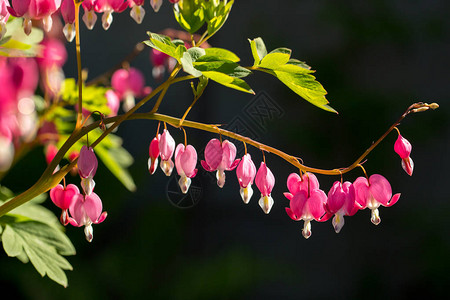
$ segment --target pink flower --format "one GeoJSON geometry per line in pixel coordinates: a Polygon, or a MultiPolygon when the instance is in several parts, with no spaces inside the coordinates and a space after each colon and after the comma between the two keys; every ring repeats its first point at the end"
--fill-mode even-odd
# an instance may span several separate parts
{"type": "Polygon", "coordinates": [[[264,162],[261,162],[261,164],[256,175],[255,181],[257,186],[261,193],[261,197],[258,203],[265,213],[268,214],[270,211],[274,203],[273,199],[271,196],[271,192],[273,188],[275,183],[275,179],[273,174],[269,168],[268,169],[264,162]]]}
{"type": "Polygon", "coordinates": [[[128,6],[128,2],[125,0],[97,0],[94,7],[96,12],[102,13],[103,11],[102,21],[103,29],[108,30],[113,20],[112,14],[113,12],[117,12],[119,13],[125,10],[128,6]]]}
{"type": "Polygon", "coordinates": [[[285,209],[290,218],[296,221],[304,220],[304,226],[301,234],[307,239],[312,235],[310,222],[314,220],[322,222],[327,220],[331,216],[326,215],[325,207],[327,200],[327,196],[324,191],[319,189],[319,183],[315,175],[311,173],[307,173],[303,175],[303,179],[297,174],[293,173],[288,177],[287,185],[289,192],[284,194],[289,201],[290,199],[290,207],[285,209]]]}
{"type": "Polygon", "coordinates": [[[72,204],[77,198],[80,194],[78,187],[76,185],[70,184],[65,187],[59,184],[50,190],[50,197],[53,203],[58,207],[62,209],[62,213],[60,219],[61,222],[65,227],[69,222],[68,210],[72,204]]]}
{"type": "Polygon", "coordinates": [[[144,1],[145,0],[128,0],[129,6],[131,7],[130,16],[137,22],[135,23],[141,24],[145,15],[145,11],[143,7],[144,1]]]}
{"type": "Polygon", "coordinates": [[[412,176],[414,165],[413,161],[410,157],[411,149],[412,151],[412,146],[409,141],[399,134],[397,139],[394,145],[394,151],[399,155],[402,160],[402,167],[408,175],[412,176]]]}
{"type": "Polygon", "coordinates": [[[97,15],[95,13],[95,4],[96,0],[84,0],[82,4],[84,10],[84,14],[82,18],[86,26],[89,30],[92,30],[95,24],[97,19],[97,15]]]}
{"type": "Polygon", "coordinates": [[[211,139],[208,143],[204,151],[205,159],[201,161],[201,164],[205,170],[213,172],[217,170],[216,174],[217,182],[218,186],[222,188],[225,183],[225,170],[230,171],[237,167],[239,159],[235,160],[236,154],[236,148],[234,144],[230,141],[226,140],[221,143],[218,139],[211,139]]]}
{"type": "Polygon", "coordinates": [[[63,32],[67,40],[67,41],[72,42],[74,38],[76,33],[75,26],[75,8],[74,1],[72,0],[63,0],[62,2],[60,11],[65,23],[65,25],[63,29],[63,32]]]}
{"type": "Polygon", "coordinates": [[[250,154],[245,154],[242,158],[236,170],[237,177],[240,185],[240,194],[244,202],[244,203],[248,204],[253,194],[252,186],[253,182],[256,175],[256,167],[251,158],[250,154]]]}
{"type": "Polygon", "coordinates": [[[182,192],[186,194],[189,188],[191,183],[191,179],[197,174],[197,169],[195,168],[197,163],[197,153],[195,149],[192,145],[187,145],[186,147],[180,143],[177,147],[175,151],[175,165],[179,176],[181,176],[178,182],[182,192]]]}
{"type": "Polygon", "coordinates": [[[108,90],[105,94],[105,96],[107,100],[107,105],[111,112],[110,113],[108,116],[110,117],[115,116],[119,113],[118,112],[120,105],[120,100],[116,93],[112,90],[108,90]]]}
{"type": "Polygon", "coordinates": [[[5,36],[6,32],[6,24],[8,20],[10,15],[8,9],[6,8],[10,6],[8,1],[6,0],[0,0],[0,40],[5,36]]]}
{"type": "Polygon", "coordinates": [[[335,216],[332,221],[333,227],[338,234],[344,225],[344,216],[352,216],[361,208],[355,200],[355,189],[351,182],[346,181],[343,185],[340,181],[336,181],[333,185],[328,194],[328,199],[325,208],[328,213],[335,216]]]}
{"type": "Polygon", "coordinates": [[[159,141],[162,135],[158,134],[151,142],[149,148],[149,153],[148,168],[151,175],[155,173],[158,163],[158,157],[160,156],[159,145],[159,141]]]}
{"type": "Polygon", "coordinates": [[[65,45],[61,41],[57,39],[46,39],[41,43],[42,49],[41,55],[37,59],[39,66],[44,69],[47,69],[55,67],[61,68],[65,63],[67,59],[67,53],[65,45]]]}
{"type": "Polygon", "coordinates": [[[119,98],[124,100],[124,110],[127,111],[135,106],[135,97],[139,97],[144,94],[144,89],[145,81],[144,76],[141,71],[132,67],[128,69],[120,69],[115,72],[112,77],[111,81],[111,85],[114,90],[117,94],[119,98]]]}
{"type": "Polygon", "coordinates": [[[29,58],[8,58],[11,75],[12,83],[16,90],[18,99],[32,96],[36,90],[39,79],[39,72],[37,64],[35,59],[29,58]]]}
{"type": "Polygon", "coordinates": [[[387,179],[381,175],[377,174],[372,174],[369,179],[362,177],[357,178],[353,184],[355,189],[356,195],[356,201],[361,207],[363,209],[367,207],[372,210],[371,216],[371,220],[373,224],[378,225],[381,221],[379,214],[378,208],[381,204],[386,207],[389,207],[395,204],[399,199],[400,193],[396,194],[392,196],[392,191],[391,186],[387,179]]]}
{"type": "Polygon", "coordinates": [[[96,193],[92,193],[91,195],[84,196],[80,194],[76,198],[73,202],[69,209],[71,217],[69,217],[69,221],[71,225],[78,227],[85,226],[84,230],[87,241],[91,242],[93,238],[93,233],[92,224],[98,224],[104,221],[107,216],[107,212],[102,212],[102,201],[96,193]]]}
{"type": "Polygon", "coordinates": [[[12,7],[8,8],[10,14],[16,17],[24,17],[24,22],[23,24],[25,33],[28,35],[31,33],[32,28],[32,24],[31,20],[36,20],[43,19],[44,30],[48,33],[51,29],[52,25],[52,20],[51,15],[59,9],[61,5],[61,0],[11,0],[12,7]]]}
{"type": "Polygon", "coordinates": [[[94,177],[95,174],[98,166],[98,162],[92,147],[88,147],[84,145],[81,149],[80,151],[79,158],[77,163],[79,171],[80,176],[83,178],[90,178],[94,177]]]}
{"type": "Polygon", "coordinates": [[[161,161],[160,166],[163,171],[166,175],[166,176],[170,176],[172,172],[174,165],[174,164],[171,158],[174,152],[175,146],[175,142],[173,138],[168,131],[169,130],[164,129],[163,133],[159,141],[159,150],[161,158],[161,161]]]}

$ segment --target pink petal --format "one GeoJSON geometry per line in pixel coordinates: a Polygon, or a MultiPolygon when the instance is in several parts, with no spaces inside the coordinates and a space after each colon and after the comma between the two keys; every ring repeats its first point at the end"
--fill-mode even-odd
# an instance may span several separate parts
{"type": "Polygon", "coordinates": [[[315,220],[317,220],[325,214],[324,204],[326,203],[327,199],[327,197],[324,191],[320,190],[314,190],[310,192],[310,196],[307,200],[306,202],[307,208],[303,208],[308,210],[310,214],[314,217],[315,220]]]}
{"type": "Polygon", "coordinates": [[[206,162],[207,161],[201,160],[201,164],[202,166],[206,171],[210,171],[211,172],[215,170],[211,168],[206,162]]]}
{"type": "Polygon", "coordinates": [[[238,165],[240,161],[240,159],[236,159],[231,165],[230,167],[226,169],[226,170],[230,171],[235,169],[238,165]]]}
{"type": "Polygon", "coordinates": [[[268,196],[271,192],[275,183],[275,179],[273,174],[263,161],[261,164],[256,175],[255,182],[258,188],[263,196],[268,196]]]}
{"type": "Polygon", "coordinates": [[[107,211],[103,212],[100,216],[97,221],[93,222],[93,223],[98,224],[102,223],[106,218],[107,216],[107,212],[105,212],[107,211]]]}
{"type": "Polygon", "coordinates": [[[401,161],[402,167],[408,175],[412,176],[414,167],[414,163],[412,159],[409,157],[402,159],[402,163],[401,161]]]}
{"type": "Polygon", "coordinates": [[[399,193],[396,194],[395,193],[389,202],[386,206],[389,207],[393,205],[398,202],[399,199],[401,194],[399,193]]]}
{"type": "MultiPolygon", "coordinates": [[[[84,197],[81,193],[74,200],[71,205],[69,209],[70,213],[74,220],[77,225],[73,226],[80,226],[84,225],[86,220],[85,219],[84,201],[84,197]]],[[[69,218],[70,223],[73,225],[72,223],[69,218]]]]}
{"type": "Polygon", "coordinates": [[[285,210],[289,217],[295,221],[297,221],[301,220],[301,218],[297,217],[293,211],[292,210],[292,209],[285,207],[285,210]]]}
{"type": "Polygon", "coordinates": [[[102,212],[102,202],[100,198],[97,194],[93,192],[89,195],[85,196],[84,207],[86,213],[89,218],[92,222],[94,222],[99,219],[100,216],[102,212]]]}
{"type": "Polygon", "coordinates": [[[282,194],[287,198],[287,199],[291,201],[293,199],[293,195],[290,193],[286,192],[282,194]]]}
{"type": "Polygon", "coordinates": [[[335,181],[337,182],[334,182],[328,194],[327,207],[330,213],[334,214],[340,210],[343,206],[345,202],[346,198],[346,194],[343,189],[342,185],[340,181],[335,181]]]}
{"type": "Polygon", "coordinates": [[[153,139],[150,144],[149,149],[149,157],[154,158],[160,157],[158,156],[160,155],[159,148],[159,140],[160,136],[158,133],[158,136],[153,139]]]}
{"type": "Polygon", "coordinates": [[[197,162],[197,153],[195,149],[192,145],[188,145],[185,150],[181,155],[180,162],[182,168],[187,177],[191,178],[195,176],[195,173],[194,173],[197,162]]]}
{"type": "Polygon", "coordinates": [[[222,161],[223,154],[223,150],[219,140],[217,139],[211,139],[205,148],[204,154],[205,156],[205,160],[210,170],[214,171],[218,168],[222,161]]]}
{"type": "Polygon", "coordinates": [[[394,150],[402,159],[406,158],[411,155],[410,154],[412,149],[412,146],[408,140],[404,138],[399,134],[397,139],[394,145],[394,150]]]}
{"type": "Polygon", "coordinates": [[[256,167],[253,162],[251,158],[250,154],[247,154],[242,157],[236,171],[237,176],[240,186],[244,188],[248,186],[249,184],[253,184],[254,179],[256,175],[256,167]]]}
{"type": "Polygon", "coordinates": [[[364,177],[358,177],[353,184],[353,185],[355,189],[355,198],[356,202],[360,205],[361,209],[363,209],[367,207],[367,199],[368,201],[370,195],[369,192],[369,187],[367,179],[364,177]]]}
{"type": "MultiPolygon", "coordinates": [[[[223,152],[222,156],[222,160],[218,168],[220,169],[227,170],[232,170],[231,166],[235,163],[236,153],[237,151],[235,145],[231,142],[227,140],[226,140],[222,142],[222,148],[223,152]]],[[[237,166],[238,161],[235,166],[237,166]]]]}
{"type": "Polygon", "coordinates": [[[391,186],[386,178],[381,175],[377,174],[374,174],[370,176],[369,181],[370,184],[369,189],[370,192],[376,201],[380,203],[385,206],[386,206],[392,196],[392,191],[391,186]]]}
{"type": "Polygon", "coordinates": [[[11,15],[19,17],[23,16],[28,10],[30,5],[31,0],[12,0],[11,5],[12,3],[12,7],[8,8],[8,10],[11,14],[11,15]]]}
{"type": "Polygon", "coordinates": [[[178,175],[182,176],[183,174],[184,176],[184,171],[182,167],[180,162],[181,154],[184,153],[185,148],[184,144],[181,143],[176,147],[175,152],[175,164],[177,171],[178,175]]]}
{"type": "Polygon", "coordinates": [[[162,134],[160,139],[159,144],[160,155],[162,160],[167,160],[171,159],[172,156],[175,148],[175,142],[173,138],[170,134],[168,130],[164,129],[163,134],[162,134]]]}
{"type": "Polygon", "coordinates": [[[95,176],[96,171],[98,166],[98,162],[96,157],[93,151],[92,147],[88,147],[84,145],[81,149],[80,151],[79,158],[77,163],[80,176],[84,178],[92,177],[95,176]]]}
{"type": "Polygon", "coordinates": [[[75,10],[74,1],[72,0],[63,0],[61,6],[60,11],[65,23],[73,24],[75,21],[75,10]]]}
{"type": "Polygon", "coordinates": [[[356,205],[356,194],[355,189],[352,183],[347,181],[343,183],[343,189],[346,195],[345,200],[344,206],[343,206],[345,214],[345,215],[350,216],[354,215],[359,209],[359,206],[356,205]]]}
{"type": "Polygon", "coordinates": [[[300,189],[301,177],[296,173],[292,173],[288,176],[287,183],[287,187],[290,193],[294,194],[298,192],[300,189]]]}
{"type": "Polygon", "coordinates": [[[290,207],[294,213],[294,214],[300,218],[302,218],[304,215],[304,210],[305,204],[307,200],[307,195],[305,191],[299,191],[299,192],[293,195],[293,197],[290,202],[290,207]]]}

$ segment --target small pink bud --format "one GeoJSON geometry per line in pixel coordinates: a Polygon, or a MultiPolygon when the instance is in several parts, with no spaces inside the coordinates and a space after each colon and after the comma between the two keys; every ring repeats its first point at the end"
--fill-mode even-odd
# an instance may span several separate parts
{"type": "Polygon", "coordinates": [[[159,141],[159,149],[161,158],[161,162],[160,164],[161,168],[166,175],[166,176],[170,176],[172,172],[174,165],[174,164],[171,158],[174,152],[175,146],[175,142],[173,138],[170,134],[168,130],[164,129],[163,133],[159,141]]]}
{"type": "Polygon", "coordinates": [[[412,148],[412,146],[409,141],[399,134],[397,139],[394,145],[394,151],[399,155],[402,160],[402,167],[408,175],[412,176],[414,167],[414,163],[412,159],[411,160],[410,155],[412,148]]]}
{"type": "Polygon", "coordinates": [[[81,149],[80,152],[78,162],[77,161],[79,173],[82,178],[86,178],[90,177],[92,178],[95,174],[98,166],[98,162],[93,150],[92,147],[88,147],[84,145],[81,149]]]}
{"type": "Polygon", "coordinates": [[[251,158],[250,154],[245,154],[242,158],[236,170],[237,177],[240,185],[240,193],[244,203],[248,204],[252,196],[253,192],[251,186],[253,182],[256,175],[256,167],[253,162],[251,158]]]}
{"type": "Polygon", "coordinates": [[[257,186],[261,193],[261,197],[258,203],[265,213],[268,214],[273,206],[274,202],[270,194],[273,188],[275,183],[275,179],[273,174],[263,161],[261,164],[256,175],[255,182],[257,186]]]}

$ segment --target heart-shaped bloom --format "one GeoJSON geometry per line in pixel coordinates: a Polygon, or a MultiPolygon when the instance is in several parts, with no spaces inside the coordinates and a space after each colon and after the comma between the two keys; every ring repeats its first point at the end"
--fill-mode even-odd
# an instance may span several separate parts
{"type": "Polygon", "coordinates": [[[378,207],[381,205],[387,207],[394,205],[398,201],[401,194],[399,193],[392,196],[392,191],[391,186],[387,179],[381,175],[377,174],[374,174],[369,177],[369,181],[364,177],[358,177],[353,184],[355,189],[356,197],[356,201],[361,207],[361,209],[367,208],[371,209],[371,222],[377,226],[381,221],[379,214],[378,207]]]}
{"type": "Polygon", "coordinates": [[[102,202],[100,198],[96,193],[91,193],[93,194],[84,196],[80,194],[78,196],[72,204],[69,209],[71,217],[69,219],[70,224],[77,227],[85,226],[84,232],[88,242],[91,242],[93,238],[93,233],[92,224],[98,224],[104,221],[107,216],[107,212],[102,212],[102,202]]]}
{"type": "Polygon", "coordinates": [[[120,69],[115,72],[112,76],[111,81],[111,85],[114,90],[117,94],[120,99],[124,100],[124,110],[127,111],[134,107],[135,103],[135,97],[138,97],[144,94],[144,87],[145,83],[144,76],[141,71],[132,67],[128,69],[120,69]]]}
{"type": "Polygon", "coordinates": [[[8,9],[6,8],[10,6],[8,0],[0,0],[0,41],[6,33],[6,24],[8,20],[10,15],[8,9]]]}
{"type": "Polygon", "coordinates": [[[159,143],[159,150],[161,158],[161,161],[160,166],[163,171],[166,175],[166,176],[170,176],[172,172],[174,165],[174,164],[171,158],[174,152],[175,146],[175,142],[173,138],[168,131],[169,130],[164,129],[163,133],[160,138],[159,143]]]}
{"type": "Polygon", "coordinates": [[[273,174],[264,162],[261,162],[261,164],[256,175],[255,182],[257,186],[261,193],[261,197],[258,203],[264,212],[267,214],[269,213],[274,203],[274,201],[271,196],[271,192],[273,188],[275,183],[275,179],[273,174]]]}
{"type": "Polygon", "coordinates": [[[322,222],[328,220],[331,215],[327,215],[324,207],[327,202],[327,196],[324,191],[319,189],[319,183],[315,175],[311,173],[307,173],[300,177],[297,173],[292,173],[288,178],[287,185],[289,193],[284,193],[285,197],[290,201],[290,207],[285,209],[290,218],[296,221],[304,220],[304,226],[301,234],[307,239],[312,235],[310,222],[314,220],[322,222]]]}
{"type": "Polygon", "coordinates": [[[47,33],[51,30],[52,24],[52,20],[51,15],[59,9],[61,5],[61,0],[12,0],[11,3],[12,7],[8,7],[10,14],[16,17],[23,17],[24,21],[23,25],[25,33],[28,35],[31,33],[32,27],[32,20],[43,20],[44,29],[47,33]]]}
{"type": "Polygon", "coordinates": [[[155,173],[158,163],[158,157],[160,156],[159,145],[159,141],[162,135],[158,134],[151,142],[149,148],[149,153],[148,168],[151,175],[155,173]]]}
{"type": "Polygon", "coordinates": [[[141,24],[145,15],[145,11],[143,7],[144,1],[145,0],[128,0],[129,5],[131,8],[130,12],[130,16],[137,22],[135,23],[141,24]]]}
{"type": "Polygon", "coordinates": [[[75,24],[75,8],[74,1],[72,0],[63,0],[62,2],[60,11],[62,16],[65,23],[65,25],[63,29],[63,32],[68,42],[72,42],[74,38],[76,33],[75,24]]]}
{"type": "Polygon", "coordinates": [[[244,202],[244,203],[248,204],[253,194],[252,186],[253,182],[256,175],[256,167],[251,158],[250,154],[245,154],[240,161],[239,165],[236,169],[237,178],[240,185],[240,194],[244,202]]]}
{"type": "Polygon", "coordinates": [[[412,176],[414,166],[414,162],[413,161],[410,157],[412,146],[410,142],[401,135],[399,134],[397,139],[394,145],[394,151],[399,155],[402,160],[402,167],[408,175],[412,176]]]}
{"type": "Polygon", "coordinates": [[[182,192],[186,194],[189,188],[191,183],[191,179],[197,174],[196,163],[197,165],[197,153],[194,147],[190,145],[185,146],[180,143],[177,147],[175,151],[175,165],[179,176],[181,176],[178,182],[182,192]]]}
{"type": "Polygon", "coordinates": [[[92,30],[97,20],[97,16],[95,12],[95,2],[98,0],[84,0],[82,4],[84,10],[84,14],[82,18],[86,26],[89,30],[92,30]]]}
{"type": "Polygon", "coordinates": [[[78,188],[76,185],[70,184],[65,187],[59,184],[50,190],[50,197],[53,203],[58,207],[62,209],[62,213],[60,219],[60,221],[65,227],[69,222],[68,210],[72,204],[77,198],[80,193],[78,188]]]}
{"type": "Polygon", "coordinates": [[[94,7],[96,12],[101,13],[103,13],[102,18],[102,25],[104,29],[104,30],[108,30],[113,20],[112,14],[113,12],[117,12],[119,13],[125,10],[128,6],[128,2],[125,0],[97,0],[94,7]]]}
{"type": "Polygon", "coordinates": [[[88,147],[84,145],[81,149],[80,151],[79,158],[77,163],[80,176],[83,178],[90,178],[94,177],[98,166],[98,162],[95,154],[92,147],[88,147]]]}
{"type": "Polygon", "coordinates": [[[206,146],[204,151],[205,159],[201,161],[201,164],[205,170],[213,172],[217,170],[216,174],[217,182],[218,186],[222,188],[225,183],[225,175],[224,171],[230,171],[237,167],[239,159],[235,160],[236,154],[236,148],[234,144],[230,141],[226,140],[221,143],[218,139],[211,139],[206,146]]]}
{"type": "Polygon", "coordinates": [[[335,216],[332,221],[333,227],[338,234],[344,225],[344,216],[352,216],[361,208],[355,200],[355,189],[351,182],[346,181],[343,184],[339,181],[335,181],[328,194],[328,199],[325,208],[328,213],[335,216]]]}

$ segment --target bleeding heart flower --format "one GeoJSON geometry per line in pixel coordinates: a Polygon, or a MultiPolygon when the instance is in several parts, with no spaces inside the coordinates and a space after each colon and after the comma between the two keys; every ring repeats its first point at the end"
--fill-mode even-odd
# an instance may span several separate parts
{"type": "Polygon", "coordinates": [[[104,30],[108,30],[113,20],[112,14],[113,12],[117,12],[119,13],[125,10],[128,6],[128,2],[125,0],[97,0],[94,7],[96,12],[103,13],[102,18],[102,23],[104,30]]]}
{"type": "Polygon", "coordinates": [[[63,0],[62,2],[60,11],[65,23],[65,25],[63,29],[63,32],[68,42],[72,42],[74,38],[76,33],[75,24],[75,8],[74,1],[72,0],[63,0]]]}
{"type": "Polygon", "coordinates": [[[95,2],[98,0],[84,0],[82,4],[84,10],[84,14],[82,18],[86,26],[89,30],[92,30],[97,20],[97,16],[95,13],[95,2]]]}
{"type": "Polygon", "coordinates": [[[84,145],[81,149],[80,151],[79,158],[77,163],[80,176],[83,178],[90,178],[94,177],[95,174],[98,166],[98,162],[92,147],[88,147],[84,145]]]}
{"type": "Polygon", "coordinates": [[[175,151],[175,165],[179,176],[181,176],[178,182],[182,192],[186,194],[190,186],[191,182],[191,178],[195,177],[197,173],[197,169],[195,168],[197,163],[197,153],[194,147],[190,145],[185,146],[180,143],[177,147],[175,151]]]}
{"type": "Polygon", "coordinates": [[[414,163],[410,156],[412,148],[412,146],[408,140],[406,139],[399,133],[398,138],[395,143],[394,146],[394,151],[399,155],[402,160],[402,167],[408,175],[412,176],[414,167],[414,163]]]}
{"type": "Polygon", "coordinates": [[[335,216],[332,221],[333,227],[338,234],[344,225],[344,216],[352,216],[361,208],[355,200],[355,189],[351,182],[346,181],[343,185],[340,181],[336,181],[333,185],[328,194],[328,199],[325,208],[328,213],[335,216]]]}
{"type": "Polygon", "coordinates": [[[159,150],[161,158],[161,161],[160,166],[163,171],[166,175],[166,176],[170,176],[172,172],[174,165],[174,164],[171,158],[174,152],[175,146],[175,142],[173,138],[168,131],[169,130],[164,129],[163,133],[159,141],[159,150]]]}
{"type": "Polygon", "coordinates": [[[237,167],[240,160],[238,159],[235,160],[236,154],[236,148],[234,144],[230,141],[226,140],[221,143],[218,139],[211,139],[206,146],[204,151],[205,159],[201,161],[201,164],[205,170],[210,171],[216,171],[217,184],[221,189],[225,183],[225,170],[230,171],[237,167]]]}
{"type": "Polygon", "coordinates": [[[61,223],[65,226],[69,223],[69,219],[68,210],[72,204],[77,198],[80,194],[78,187],[76,185],[70,184],[65,187],[59,184],[50,190],[50,197],[53,203],[58,207],[62,209],[62,213],[60,219],[61,223]]]}
{"type": "Polygon", "coordinates": [[[253,182],[256,175],[256,167],[251,158],[250,154],[245,154],[242,158],[236,170],[237,177],[240,185],[240,194],[244,202],[244,203],[248,204],[253,194],[252,186],[253,182]]]}
{"type": "Polygon", "coordinates": [[[261,164],[256,175],[255,181],[257,186],[261,193],[261,197],[258,203],[265,213],[268,214],[270,211],[274,203],[273,199],[271,196],[271,192],[273,188],[275,183],[275,179],[273,174],[269,168],[268,168],[264,162],[261,162],[261,164]]]}
{"type": "Polygon", "coordinates": [[[135,106],[135,97],[139,97],[145,93],[145,87],[144,89],[145,81],[144,76],[141,71],[132,67],[128,69],[120,69],[115,72],[114,73],[111,79],[111,85],[114,90],[120,99],[124,100],[124,105],[123,107],[126,112],[135,106]]]}
{"type": "Polygon", "coordinates": [[[93,238],[93,231],[92,224],[98,224],[104,221],[107,216],[107,212],[102,212],[102,202],[100,198],[96,193],[91,193],[93,194],[84,196],[80,194],[76,198],[73,202],[69,209],[71,217],[69,217],[69,221],[71,225],[78,227],[85,226],[84,230],[87,241],[91,242],[93,238]]]}
{"type": "Polygon", "coordinates": [[[361,207],[361,209],[368,208],[372,210],[371,217],[371,222],[377,226],[381,221],[379,214],[378,208],[381,204],[382,206],[389,207],[393,205],[398,201],[401,194],[399,193],[392,196],[392,191],[391,186],[387,179],[381,175],[377,174],[372,174],[369,179],[362,177],[357,178],[353,184],[355,189],[356,195],[356,201],[361,207]]]}
{"type": "Polygon", "coordinates": [[[159,143],[161,136],[159,133],[151,142],[149,148],[149,153],[148,168],[151,175],[153,175],[155,172],[157,168],[158,162],[158,157],[160,156],[159,143]]]}
{"type": "Polygon", "coordinates": [[[131,8],[130,12],[130,16],[137,22],[135,23],[141,24],[145,15],[145,11],[143,7],[144,1],[145,0],[128,0],[129,5],[131,8]]]}
{"type": "Polygon", "coordinates": [[[285,209],[290,218],[296,221],[304,220],[304,226],[301,234],[307,239],[312,235],[310,222],[314,220],[322,222],[327,220],[332,216],[328,214],[327,215],[324,207],[327,202],[327,196],[324,191],[319,189],[319,183],[315,175],[311,173],[305,173],[302,178],[297,174],[293,173],[288,177],[287,184],[290,193],[284,193],[285,197],[290,201],[290,207],[285,209]]]}

